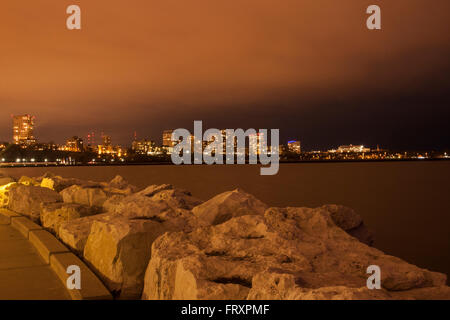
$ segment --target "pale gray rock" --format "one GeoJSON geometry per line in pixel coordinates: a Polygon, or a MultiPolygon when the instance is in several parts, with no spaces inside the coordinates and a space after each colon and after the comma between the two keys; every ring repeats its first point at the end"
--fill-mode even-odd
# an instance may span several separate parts
{"type": "Polygon", "coordinates": [[[345,231],[352,236],[356,238],[360,241],[372,247],[374,243],[374,236],[373,232],[368,229],[364,224],[362,217],[358,214],[351,208],[344,206],[340,205],[336,205],[328,204],[330,205],[325,205],[319,208],[325,210],[329,212],[331,217],[337,226],[341,228],[345,231]]]}
{"type": "Polygon", "coordinates": [[[118,175],[108,183],[108,186],[111,188],[123,190],[128,189],[135,191],[136,187],[132,185],[129,184],[122,176],[118,175]]]}
{"type": "Polygon", "coordinates": [[[168,232],[157,239],[152,246],[152,254],[145,276],[142,299],[327,299],[391,299],[399,297],[398,292],[402,292],[402,299],[413,298],[421,295],[415,289],[429,288],[427,295],[446,297],[445,275],[419,268],[395,257],[390,256],[357,240],[335,224],[329,212],[325,209],[295,208],[270,208],[262,215],[247,215],[234,218],[218,225],[198,228],[189,233],[181,232],[168,232]],[[369,291],[366,287],[367,276],[366,271],[369,265],[380,265],[383,291],[369,291]]]}
{"type": "Polygon", "coordinates": [[[173,210],[183,209],[188,210],[201,203],[201,200],[192,197],[189,192],[175,188],[170,185],[163,185],[159,186],[153,185],[137,193],[125,197],[119,196],[114,196],[108,199],[103,205],[106,211],[131,218],[138,217],[152,217],[170,209],[173,210]]]}
{"type": "Polygon", "coordinates": [[[133,218],[109,214],[109,220],[97,220],[93,222],[84,250],[84,258],[100,277],[116,297],[123,299],[135,299],[141,297],[144,281],[144,276],[151,254],[151,245],[156,238],[168,231],[181,231],[188,232],[193,230],[197,225],[197,220],[190,211],[181,209],[175,210],[171,209],[160,214],[146,217],[137,217],[133,218]]]}
{"type": "Polygon", "coordinates": [[[23,176],[19,179],[18,183],[23,185],[30,186],[40,186],[40,182],[34,178],[32,178],[27,176],[23,176]]]}
{"type": "Polygon", "coordinates": [[[330,205],[325,205],[320,208],[325,210],[329,212],[331,217],[336,225],[346,231],[359,227],[363,222],[363,220],[360,215],[356,213],[353,209],[342,205],[328,204],[330,205]]]}
{"type": "Polygon", "coordinates": [[[61,223],[59,230],[58,235],[61,241],[73,250],[79,254],[82,254],[88,237],[91,231],[92,224],[96,221],[109,221],[114,217],[107,213],[103,213],[76,219],[61,223]]]}
{"type": "Polygon", "coordinates": [[[73,203],[80,204],[88,206],[93,206],[102,207],[104,203],[108,198],[107,193],[101,189],[103,188],[95,187],[87,187],[87,188],[77,185],[72,185],[72,186],[61,191],[60,193],[65,203],[73,203]]]}
{"type": "Polygon", "coordinates": [[[43,227],[49,230],[53,233],[59,236],[59,231],[60,227],[63,223],[71,221],[79,218],[93,215],[99,213],[99,209],[96,207],[90,207],[83,205],[72,203],[65,203],[59,202],[57,203],[46,203],[41,206],[40,220],[43,227]]]}
{"type": "Polygon", "coordinates": [[[62,201],[62,197],[56,192],[50,189],[37,186],[17,184],[9,190],[9,201],[8,205],[9,209],[16,212],[29,217],[35,222],[39,222],[40,218],[41,204],[60,202],[62,201]]]}
{"type": "Polygon", "coordinates": [[[234,217],[237,217],[245,215],[263,215],[268,206],[253,196],[240,189],[237,189],[222,193],[203,203],[197,206],[192,209],[193,214],[207,223],[214,225],[222,223],[234,217]]]}
{"type": "Polygon", "coordinates": [[[163,184],[161,185],[152,185],[147,187],[143,190],[137,193],[137,195],[145,196],[147,197],[151,197],[155,195],[157,193],[161,191],[174,189],[174,187],[170,184],[163,184]]]}
{"type": "Polygon", "coordinates": [[[11,183],[5,184],[0,186],[0,207],[8,207],[9,202],[10,190],[16,186],[18,184],[14,182],[9,182],[11,183]]]}
{"type": "Polygon", "coordinates": [[[51,177],[44,177],[42,178],[40,186],[48,188],[56,191],[59,192],[65,189],[74,185],[86,185],[90,183],[78,179],[70,178],[63,178],[59,176],[53,176],[51,177]]]}

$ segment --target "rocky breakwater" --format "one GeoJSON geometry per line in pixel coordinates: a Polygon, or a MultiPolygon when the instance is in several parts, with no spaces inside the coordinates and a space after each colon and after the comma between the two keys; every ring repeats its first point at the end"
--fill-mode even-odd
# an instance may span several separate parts
{"type": "Polygon", "coordinates": [[[164,234],[152,244],[152,257],[146,272],[143,299],[371,299],[450,298],[450,289],[445,286],[446,275],[428,271],[407,263],[398,258],[386,254],[361,242],[347,233],[333,221],[333,213],[323,208],[270,208],[262,215],[247,215],[234,218],[219,225],[199,228],[190,233],[176,232],[164,234]],[[366,268],[371,265],[378,265],[381,270],[382,290],[369,290],[366,285],[367,277],[366,268]]]}
{"type": "Polygon", "coordinates": [[[166,232],[173,231],[189,232],[200,226],[201,222],[189,210],[201,201],[193,197],[186,191],[177,189],[170,185],[151,186],[140,192],[125,197],[119,196],[113,197],[104,204],[108,212],[103,219],[91,222],[89,218],[85,219],[87,228],[90,226],[83,253],[84,258],[98,273],[110,289],[118,298],[139,298],[143,290],[145,272],[151,255],[151,245],[158,237],[166,232]]]}
{"type": "Polygon", "coordinates": [[[18,181],[8,177],[1,177],[0,196],[4,207],[28,216],[54,234],[85,261],[99,276],[116,298],[125,299],[385,299],[402,299],[449,298],[449,288],[445,286],[446,275],[422,269],[373,248],[373,235],[364,224],[361,217],[350,208],[338,205],[325,205],[319,208],[271,208],[250,194],[238,189],[222,193],[205,202],[195,198],[189,192],[167,184],[155,185],[139,190],[118,176],[109,182],[95,182],[64,178],[47,174],[42,177],[34,178],[23,177],[18,181]],[[382,290],[368,290],[366,268],[370,265],[377,265],[381,268],[382,290]]]}

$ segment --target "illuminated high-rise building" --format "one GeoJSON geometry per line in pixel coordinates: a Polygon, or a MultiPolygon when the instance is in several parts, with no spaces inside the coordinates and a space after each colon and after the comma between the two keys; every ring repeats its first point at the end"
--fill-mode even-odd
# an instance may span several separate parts
{"type": "Polygon", "coordinates": [[[172,140],[172,134],[174,130],[167,130],[163,131],[163,147],[173,148],[171,147],[173,147],[175,143],[172,140]]]}
{"type": "Polygon", "coordinates": [[[102,135],[102,145],[105,146],[111,146],[111,137],[107,135],[103,134],[102,135]]]}
{"type": "Polygon", "coordinates": [[[301,152],[301,145],[300,141],[294,140],[290,141],[288,141],[288,148],[289,152],[296,153],[300,154],[301,152]]]}
{"type": "Polygon", "coordinates": [[[76,152],[80,152],[84,151],[84,147],[83,140],[80,138],[76,136],[75,136],[70,139],[67,140],[66,144],[63,149],[63,150],[67,151],[76,152]]]}
{"type": "Polygon", "coordinates": [[[156,149],[156,144],[155,142],[150,140],[145,139],[143,140],[137,140],[133,141],[132,145],[132,149],[136,154],[140,154],[145,155],[154,154],[156,149]]]}
{"type": "Polygon", "coordinates": [[[33,131],[34,131],[34,117],[30,115],[26,114],[27,115],[23,115],[13,116],[13,143],[17,144],[26,145],[30,145],[36,142],[33,131]]]}

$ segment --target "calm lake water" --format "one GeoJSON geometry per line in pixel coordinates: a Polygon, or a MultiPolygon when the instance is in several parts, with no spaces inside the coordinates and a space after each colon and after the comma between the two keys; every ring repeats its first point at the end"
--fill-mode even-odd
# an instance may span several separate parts
{"type": "Polygon", "coordinates": [[[18,177],[22,175],[39,176],[48,171],[62,176],[101,181],[111,180],[117,173],[136,186],[143,187],[152,184],[172,183],[176,186],[190,190],[194,196],[206,200],[219,193],[239,187],[254,195],[271,206],[303,206],[314,207],[326,204],[342,204],[354,208],[363,218],[367,226],[373,230],[376,236],[375,246],[385,252],[400,257],[409,262],[425,268],[450,274],[450,235],[450,161],[426,162],[412,162],[300,163],[294,164],[281,164],[279,173],[274,176],[259,176],[259,166],[244,165],[226,166],[183,166],[161,165],[132,166],[35,168],[8,168],[0,169],[1,173],[18,177]]]}

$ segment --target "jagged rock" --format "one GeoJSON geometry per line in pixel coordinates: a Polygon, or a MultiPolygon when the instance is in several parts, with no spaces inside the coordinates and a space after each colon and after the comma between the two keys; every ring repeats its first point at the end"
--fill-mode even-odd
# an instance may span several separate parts
{"type": "Polygon", "coordinates": [[[189,210],[200,203],[202,201],[191,196],[189,192],[179,189],[177,189],[170,185],[163,185],[159,186],[153,185],[139,192],[126,197],[114,196],[108,199],[103,206],[108,212],[131,218],[138,217],[151,217],[170,209],[174,210],[183,209],[189,210]]]}
{"type": "Polygon", "coordinates": [[[118,175],[109,182],[104,182],[100,183],[100,185],[104,191],[108,194],[129,195],[133,194],[137,189],[136,187],[128,183],[124,178],[119,175],[118,175]]]}
{"type": "Polygon", "coordinates": [[[130,195],[135,191],[136,187],[129,185],[124,179],[117,175],[110,183],[99,183],[88,181],[70,181],[72,182],[77,182],[67,188],[65,188],[60,192],[65,202],[70,203],[75,203],[92,206],[102,207],[106,200],[111,197],[117,195],[121,195],[123,196],[130,195]]]}
{"type": "Polygon", "coordinates": [[[115,195],[108,199],[103,205],[104,210],[116,215],[129,218],[146,217],[152,217],[157,215],[166,210],[170,209],[169,205],[165,202],[161,201],[155,201],[148,197],[136,195],[126,196],[115,195]]]}
{"type": "Polygon", "coordinates": [[[364,225],[362,217],[358,214],[351,208],[345,206],[339,205],[325,205],[320,208],[325,210],[329,212],[331,217],[336,225],[341,228],[349,234],[367,245],[372,246],[374,242],[374,236],[372,232],[364,225]]]}
{"type": "Polygon", "coordinates": [[[104,202],[103,207],[104,211],[107,212],[113,213],[117,211],[116,210],[118,211],[118,208],[123,202],[126,197],[125,195],[114,195],[110,197],[104,202]]]}
{"type": "Polygon", "coordinates": [[[363,220],[360,215],[356,213],[353,209],[345,206],[339,205],[335,205],[331,204],[329,205],[325,205],[320,208],[328,211],[335,224],[339,227],[346,231],[359,227],[362,224],[363,220]]]}
{"type": "Polygon", "coordinates": [[[87,183],[83,181],[78,179],[68,178],[70,179],[59,177],[61,176],[54,176],[52,177],[46,177],[42,178],[40,186],[48,188],[56,191],[59,192],[73,185],[83,185],[87,183]]]}
{"type": "Polygon", "coordinates": [[[50,189],[36,186],[18,184],[9,190],[9,201],[8,205],[9,209],[16,212],[30,217],[33,221],[38,222],[40,219],[40,214],[41,204],[49,203],[53,203],[62,201],[62,197],[56,192],[50,189]]]}
{"type": "Polygon", "coordinates": [[[247,193],[240,189],[235,189],[235,190],[222,193],[199,205],[192,209],[192,212],[199,218],[210,224],[216,225],[224,222],[234,217],[246,215],[263,215],[268,206],[256,198],[252,195],[247,193]]]}
{"type": "Polygon", "coordinates": [[[78,185],[72,185],[72,186],[61,191],[60,193],[65,203],[73,203],[80,204],[88,206],[94,206],[101,207],[108,198],[107,194],[100,188],[96,187],[90,187],[86,188],[78,185]]]}
{"type": "Polygon", "coordinates": [[[50,172],[47,172],[42,176],[35,179],[40,182],[42,187],[47,187],[59,192],[66,188],[67,188],[73,185],[78,185],[82,187],[89,188],[102,188],[102,183],[93,181],[88,181],[75,178],[64,178],[60,176],[54,174],[50,172]],[[42,185],[43,182],[46,185],[42,185]]]}
{"type": "Polygon", "coordinates": [[[98,214],[90,216],[84,217],[61,223],[58,235],[61,241],[78,253],[82,254],[88,237],[91,231],[92,224],[96,221],[108,221],[113,218],[110,214],[106,213],[102,214],[98,214]]]}
{"type": "Polygon", "coordinates": [[[363,243],[364,243],[370,246],[373,246],[375,242],[375,238],[373,232],[369,229],[362,223],[359,227],[346,231],[348,234],[356,238],[363,243]]]}
{"type": "Polygon", "coordinates": [[[160,185],[153,185],[149,186],[143,190],[137,193],[139,195],[150,197],[154,196],[155,194],[161,191],[168,190],[170,190],[174,188],[171,184],[164,184],[160,185]]]}
{"type": "Polygon", "coordinates": [[[413,299],[424,300],[429,300],[450,299],[450,287],[444,286],[439,286],[413,289],[402,291],[389,291],[384,288],[377,290],[369,290],[366,286],[362,287],[333,286],[317,288],[307,288],[303,287],[297,283],[298,280],[294,274],[284,273],[280,273],[276,272],[262,272],[253,277],[252,286],[247,299],[252,300],[392,300],[409,300],[413,299]]]}
{"type": "Polygon", "coordinates": [[[445,285],[446,275],[421,269],[366,245],[349,235],[341,228],[336,226],[329,212],[323,209],[295,208],[269,208],[263,215],[247,215],[235,218],[219,225],[198,228],[190,233],[177,232],[165,233],[152,244],[152,256],[145,275],[145,283],[142,298],[147,299],[220,299],[273,298],[292,299],[349,298],[353,299],[378,298],[393,298],[399,290],[410,291],[414,289],[429,287],[432,292],[446,292],[441,288],[445,285]],[[368,276],[365,271],[369,265],[378,265],[381,269],[381,283],[384,291],[369,292],[365,287],[368,276]],[[275,274],[283,275],[278,278],[275,274]]]}
{"type": "Polygon", "coordinates": [[[151,245],[155,239],[165,232],[170,231],[191,231],[197,224],[197,220],[190,211],[181,209],[175,210],[171,209],[160,214],[149,217],[139,217],[131,218],[115,215],[110,215],[111,219],[107,221],[94,221],[84,249],[84,258],[97,273],[110,290],[118,297],[122,299],[135,299],[141,296],[143,287],[145,271],[151,255],[151,245]]]}
{"type": "Polygon", "coordinates": [[[253,277],[252,284],[252,288],[249,292],[247,299],[252,300],[336,300],[385,300],[393,297],[385,290],[370,290],[366,287],[357,288],[342,286],[332,286],[317,288],[307,288],[300,286],[296,283],[297,280],[294,274],[274,272],[261,272],[253,277]]]}
{"type": "Polygon", "coordinates": [[[167,203],[171,208],[175,209],[180,208],[190,210],[196,206],[202,203],[202,201],[194,197],[192,197],[191,193],[185,190],[175,188],[173,189],[162,190],[156,193],[150,198],[154,201],[167,203]]]}
{"type": "Polygon", "coordinates": [[[0,207],[7,207],[9,203],[10,190],[18,184],[14,182],[9,182],[11,183],[5,184],[0,186],[0,207]]]}
{"type": "Polygon", "coordinates": [[[21,184],[28,186],[40,186],[40,182],[37,180],[36,179],[25,176],[23,176],[19,179],[18,183],[21,184]]]}
{"type": "Polygon", "coordinates": [[[48,229],[59,236],[59,229],[62,223],[70,221],[79,218],[99,213],[99,209],[95,207],[90,207],[83,205],[71,203],[59,203],[42,204],[41,209],[40,219],[43,227],[48,229]]]}
{"type": "Polygon", "coordinates": [[[132,195],[135,189],[131,187],[129,187],[125,189],[120,189],[109,187],[103,187],[102,189],[108,196],[117,195],[123,195],[125,196],[132,195]]]}
{"type": "Polygon", "coordinates": [[[119,175],[115,176],[108,184],[109,187],[122,190],[130,188],[132,189],[136,189],[136,187],[129,184],[124,178],[119,175]]]}

